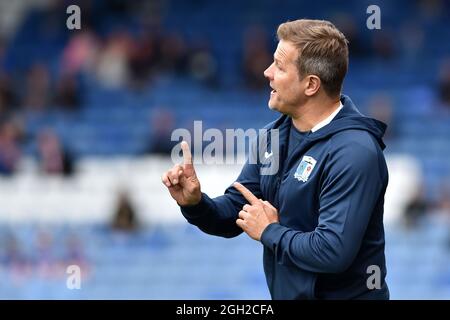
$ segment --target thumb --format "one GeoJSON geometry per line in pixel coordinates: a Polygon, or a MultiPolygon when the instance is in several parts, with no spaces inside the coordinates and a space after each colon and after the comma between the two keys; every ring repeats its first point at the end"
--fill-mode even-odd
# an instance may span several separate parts
{"type": "Polygon", "coordinates": [[[263,200],[265,201],[262,201],[265,207],[267,207],[273,210],[277,211],[277,210],[270,202],[263,200]]]}
{"type": "Polygon", "coordinates": [[[184,188],[184,187],[188,187],[194,185],[198,183],[198,179],[197,178],[194,170],[190,170],[192,172],[189,174],[187,174],[186,171],[189,171],[188,169],[180,168],[179,172],[178,170],[179,182],[180,186],[184,188]]]}
{"type": "Polygon", "coordinates": [[[266,214],[274,217],[278,217],[278,212],[276,208],[271,204],[267,201],[260,199],[260,200],[263,205],[264,210],[266,214]]]}

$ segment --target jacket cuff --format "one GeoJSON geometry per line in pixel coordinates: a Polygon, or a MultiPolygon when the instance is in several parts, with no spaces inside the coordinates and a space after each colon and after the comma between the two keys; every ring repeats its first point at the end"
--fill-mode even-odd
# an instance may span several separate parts
{"type": "Polygon", "coordinates": [[[261,243],[268,248],[274,251],[276,246],[277,246],[281,239],[285,232],[286,233],[290,229],[277,223],[270,223],[264,230],[261,236],[261,243]]]}
{"type": "Polygon", "coordinates": [[[182,213],[185,218],[189,219],[193,219],[198,218],[202,216],[207,212],[210,207],[209,203],[210,199],[205,193],[202,193],[200,202],[199,203],[195,205],[183,206],[179,205],[180,208],[182,213]]]}

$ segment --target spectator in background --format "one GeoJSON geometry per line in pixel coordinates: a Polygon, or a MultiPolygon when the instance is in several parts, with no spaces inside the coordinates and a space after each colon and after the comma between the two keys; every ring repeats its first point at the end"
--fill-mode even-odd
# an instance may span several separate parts
{"type": "Polygon", "coordinates": [[[396,131],[395,122],[393,116],[393,105],[391,96],[388,94],[382,93],[378,93],[373,96],[369,100],[367,108],[369,116],[381,121],[388,125],[386,131],[384,138],[387,140],[394,139],[396,136],[396,131]]]}
{"type": "Polygon", "coordinates": [[[19,240],[13,232],[2,237],[1,249],[0,254],[0,260],[1,266],[5,267],[10,273],[11,277],[14,282],[21,282],[27,277],[30,272],[30,263],[28,258],[24,252],[22,245],[19,240]]]}
{"type": "Polygon", "coordinates": [[[374,53],[375,57],[385,61],[389,61],[394,59],[397,55],[396,48],[395,44],[396,42],[393,37],[396,33],[392,30],[386,30],[382,29],[375,32],[372,41],[372,52],[374,53]]]}
{"type": "Polygon", "coordinates": [[[66,176],[70,176],[74,173],[74,168],[72,156],[70,154],[64,147],[61,143],[57,135],[50,129],[42,129],[38,134],[38,155],[41,169],[44,173],[49,174],[53,174],[66,176]]]}
{"type": "Polygon", "coordinates": [[[21,157],[21,153],[19,143],[21,136],[21,130],[14,122],[8,121],[0,124],[0,175],[4,175],[8,176],[14,173],[21,157]]]}
{"type": "Polygon", "coordinates": [[[110,34],[103,49],[101,50],[97,60],[96,72],[98,80],[105,86],[111,88],[117,88],[122,87],[127,83],[129,78],[128,61],[128,56],[133,42],[129,34],[125,32],[115,32],[110,34]]]}
{"type": "Polygon", "coordinates": [[[408,21],[402,25],[399,35],[401,43],[402,51],[401,53],[402,57],[402,61],[410,64],[408,65],[414,66],[421,58],[424,59],[425,57],[421,56],[423,52],[424,42],[425,37],[423,29],[420,24],[415,21],[408,21]]]}
{"type": "Polygon", "coordinates": [[[152,70],[154,69],[156,62],[159,58],[159,40],[157,36],[151,32],[145,31],[138,37],[137,41],[134,41],[131,46],[128,59],[128,64],[130,80],[129,86],[134,89],[142,89],[150,78],[152,70]]]}
{"type": "Polygon", "coordinates": [[[13,90],[9,77],[5,74],[0,72],[0,121],[5,118],[9,116],[14,110],[17,105],[17,98],[13,90]]]}
{"type": "Polygon", "coordinates": [[[100,45],[95,33],[88,29],[83,28],[80,32],[74,33],[72,37],[64,49],[62,55],[62,60],[61,64],[62,70],[65,74],[76,75],[81,72],[93,70],[97,54],[98,54],[100,45]]]}
{"type": "Polygon", "coordinates": [[[243,66],[242,64],[243,73],[247,87],[251,89],[258,89],[267,88],[267,81],[264,76],[263,73],[267,66],[271,64],[272,56],[269,46],[266,32],[261,26],[250,26],[245,32],[243,40],[243,66]]]}
{"type": "Polygon", "coordinates": [[[175,127],[175,117],[173,113],[168,109],[159,109],[159,108],[154,111],[153,115],[150,119],[151,132],[150,133],[150,144],[146,149],[144,153],[156,154],[165,155],[170,155],[173,148],[176,144],[176,142],[171,140],[171,134],[175,127]]]}
{"type": "Polygon", "coordinates": [[[447,177],[447,181],[446,182],[442,182],[440,187],[439,189],[439,193],[434,212],[441,217],[444,221],[450,225],[450,177],[447,177]]]}
{"type": "Polygon", "coordinates": [[[53,235],[46,231],[42,230],[36,234],[35,245],[32,258],[33,266],[37,272],[38,276],[44,278],[54,278],[58,273],[58,261],[55,255],[54,248],[55,244],[54,243],[53,235]]]}
{"type": "Polygon", "coordinates": [[[188,65],[188,71],[191,77],[201,83],[209,87],[217,87],[219,83],[218,78],[218,65],[216,60],[210,49],[209,44],[205,41],[201,41],[194,45],[189,54],[188,65]]]}
{"type": "Polygon", "coordinates": [[[26,93],[23,103],[26,108],[33,110],[43,111],[47,108],[50,100],[50,95],[51,91],[50,84],[50,78],[48,70],[46,65],[42,64],[34,64],[27,74],[26,87],[26,93]]]}
{"type": "Polygon", "coordinates": [[[62,76],[62,78],[58,83],[56,89],[56,93],[54,101],[55,104],[63,108],[67,111],[75,111],[80,107],[81,101],[79,86],[78,82],[74,75],[67,74],[62,76]]]}
{"type": "Polygon", "coordinates": [[[442,224],[447,227],[447,241],[446,239],[447,250],[450,250],[450,176],[448,176],[443,178],[438,189],[438,196],[433,209],[435,209],[430,212],[437,218],[438,223],[442,224]]]}
{"type": "Polygon", "coordinates": [[[409,202],[407,203],[404,214],[405,224],[407,227],[411,228],[415,227],[417,223],[421,218],[425,216],[430,208],[430,205],[426,199],[422,185],[420,188],[409,202]]]}
{"type": "Polygon", "coordinates": [[[65,272],[66,268],[71,265],[77,265],[82,270],[81,275],[83,280],[88,277],[91,270],[91,266],[87,257],[85,253],[83,243],[80,238],[76,233],[71,233],[73,234],[68,235],[65,241],[65,246],[63,256],[60,262],[62,268],[65,272]]]}
{"type": "Polygon", "coordinates": [[[360,34],[360,30],[352,16],[348,14],[340,12],[332,19],[337,27],[345,34],[349,42],[348,44],[349,50],[354,58],[366,58],[370,55],[370,50],[367,44],[363,39],[360,34]]]}
{"type": "Polygon", "coordinates": [[[438,93],[440,101],[443,105],[446,108],[450,109],[450,58],[448,58],[442,62],[440,69],[440,74],[438,88],[438,93]]]}
{"type": "Polygon", "coordinates": [[[3,66],[4,64],[5,51],[6,51],[7,44],[3,36],[4,35],[0,35],[0,66],[3,66]]]}
{"type": "Polygon", "coordinates": [[[112,224],[112,228],[115,230],[120,231],[130,232],[136,230],[138,227],[135,210],[132,204],[128,194],[124,191],[119,193],[117,207],[114,216],[112,224]]]}
{"type": "Polygon", "coordinates": [[[446,9],[445,4],[442,0],[417,0],[417,11],[419,15],[422,22],[426,22],[433,23],[438,20],[446,16],[442,13],[446,13],[446,9]]]}
{"type": "Polygon", "coordinates": [[[161,39],[160,46],[160,53],[158,65],[158,71],[165,73],[171,73],[175,75],[182,75],[186,73],[188,57],[188,50],[187,45],[184,40],[179,34],[175,33],[170,34],[166,35],[161,39]]]}

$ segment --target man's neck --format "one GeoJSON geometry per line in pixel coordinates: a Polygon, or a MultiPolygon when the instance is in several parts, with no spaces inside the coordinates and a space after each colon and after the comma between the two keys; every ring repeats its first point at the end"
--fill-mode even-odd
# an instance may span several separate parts
{"type": "Polygon", "coordinates": [[[299,108],[295,114],[291,115],[293,123],[296,129],[302,132],[306,132],[311,130],[316,125],[331,115],[335,111],[339,108],[340,104],[339,98],[334,100],[328,99],[324,100],[308,101],[306,104],[299,108]]]}

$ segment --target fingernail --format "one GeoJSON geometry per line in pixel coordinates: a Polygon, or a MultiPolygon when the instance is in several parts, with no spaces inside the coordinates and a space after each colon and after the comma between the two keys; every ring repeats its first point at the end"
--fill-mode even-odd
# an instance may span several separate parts
{"type": "Polygon", "coordinates": [[[178,181],[177,180],[177,179],[174,179],[173,183],[174,182],[175,185],[178,181]]]}

